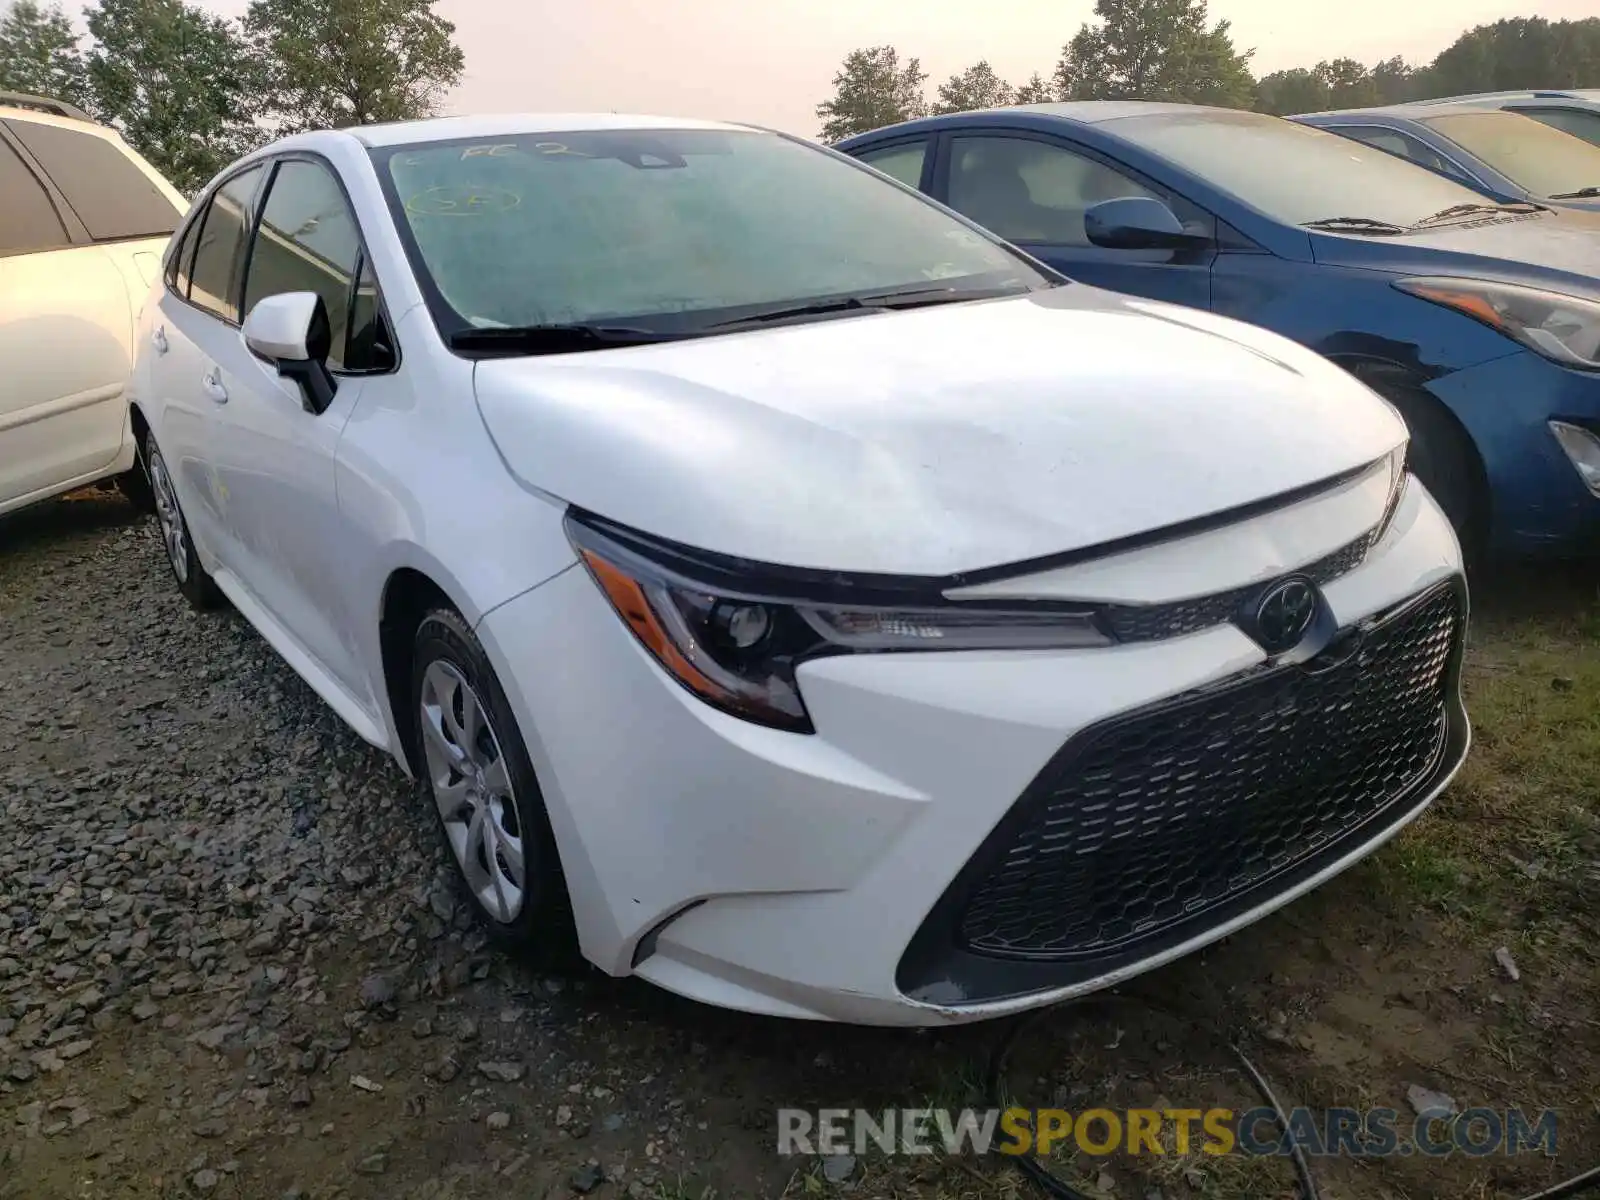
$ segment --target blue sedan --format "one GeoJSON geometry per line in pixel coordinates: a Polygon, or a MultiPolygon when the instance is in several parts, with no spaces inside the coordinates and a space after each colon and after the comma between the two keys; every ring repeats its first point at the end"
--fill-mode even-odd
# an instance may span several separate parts
{"type": "Polygon", "coordinates": [[[1263,114],[1177,105],[1104,102],[1034,106],[928,117],[848,139],[837,148],[964,214],[1068,277],[1108,289],[1207,310],[1263,326],[1309,346],[1351,371],[1398,408],[1413,432],[1412,468],[1445,507],[1470,550],[1521,555],[1591,553],[1600,548],[1600,218],[1527,204],[1499,205],[1447,178],[1330,133],[1263,114]]]}
{"type": "Polygon", "coordinates": [[[1533,201],[1552,207],[1600,211],[1600,146],[1527,115],[1483,103],[1465,100],[1310,114],[1290,118],[1389,152],[1468,185],[1501,202],[1533,201]]]}

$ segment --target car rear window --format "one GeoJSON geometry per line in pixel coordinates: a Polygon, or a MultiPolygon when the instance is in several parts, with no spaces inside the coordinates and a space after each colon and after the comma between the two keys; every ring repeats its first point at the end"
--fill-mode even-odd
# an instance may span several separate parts
{"type": "Polygon", "coordinates": [[[183,214],[116,145],[97,135],[34,121],[7,119],[7,127],[40,164],[96,241],[170,235],[176,228],[183,214]]]}

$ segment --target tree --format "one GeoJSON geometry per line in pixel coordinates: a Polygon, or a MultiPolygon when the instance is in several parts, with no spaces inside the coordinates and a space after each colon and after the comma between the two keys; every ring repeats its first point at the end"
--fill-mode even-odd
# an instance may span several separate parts
{"type": "Polygon", "coordinates": [[[1327,79],[1317,71],[1304,68],[1295,68],[1267,74],[1257,83],[1256,109],[1262,112],[1285,115],[1322,111],[1331,107],[1327,79]]]}
{"type": "Polygon", "coordinates": [[[117,127],[128,141],[182,191],[192,193],[230,162],[259,144],[263,136],[251,117],[256,101],[257,70],[235,25],[180,0],[102,0],[87,12],[88,26],[95,43],[87,59],[90,104],[97,117],[117,127]]]}
{"type": "Polygon", "coordinates": [[[1096,0],[1095,12],[1101,23],[1097,26],[1085,24],[1064,48],[1055,73],[1056,92],[1065,99],[1129,99],[1177,101],[1248,108],[1256,93],[1248,62],[1254,51],[1238,52],[1233,45],[1228,21],[1209,26],[1206,0],[1096,0]]]}
{"type": "Polygon", "coordinates": [[[1427,73],[1413,68],[1401,57],[1396,56],[1375,65],[1369,74],[1377,93],[1377,103],[1385,105],[1402,103],[1421,98],[1423,94],[1421,88],[1427,78],[1427,73]]]}
{"type": "Polygon", "coordinates": [[[77,102],[84,100],[83,64],[77,38],[69,20],[58,6],[43,8],[34,0],[17,0],[0,21],[0,89],[77,102]]]}
{"type": "Polygon", "coordinates": [[[820,136],[824,142],[833,143],[856,134],[926,115],[928,108],[922,89],[927,77],[916,58],[910,59],[902,66],[894,46],[884,45],[851,51],[834,77],[835,96],[816,107],[816,114],[823,122],[820,136]]]}
{"type": "Polygon", "coordinates": [[[245,18],[245,29],[265,69],[266,114],[281,133],[415,119],[436,115],[447,92],[458,84],[464,71],[464,54],[454,41],[455,25],[433,11],[436,0],[252,0],[245,18]]]}
{"type": "Polygon", "coordinates": [[[1377,88],[1365,66],[1352,58],[1342,58],[1319,63],[1315,71],[1326,81],[1329,97],[1329,106],[1336,109],[1367,107],[1379,104],[1379,94],[1377,88]]]}
{"type": "Polygon", "coordinates": [[[1016,89],[1013,104],[1024,105],[1051,102],[1057,98],[1051,85],[1042,78],[1036,71],[1026,82],[1016,89]]]}
{"type": "Polygon", "coordinates": [[[932,111],[936,113],[946,113],[977,110],[1007,106],[1014,102],[1015,90],[995,73],[984,59],[938,87],[938,100],[932,111]]]}
{"type": "Polygon", "coordinates": [[[1469,30],[1435,59],[1428,82],[1431,94],[1440,95],[1499,90],[1593,86],[1600,77],[1600,18],[1553,22],[1535,17],[1505,19],[1469,30]]]}

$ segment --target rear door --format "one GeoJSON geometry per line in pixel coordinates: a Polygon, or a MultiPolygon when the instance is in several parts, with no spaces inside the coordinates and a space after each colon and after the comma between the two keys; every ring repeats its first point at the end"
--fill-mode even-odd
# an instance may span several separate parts
{"type": "Polygon", "coordinates": [[[219,484],[211,459],[211,425],[225,394],[214,357],[201,349],[229,337],[238,340],[240,290],[246,239],[255,217],[257,198],[267,170],[263,164],[255,164],[228,177],[208,195],[189,222],[169,266],[158,310],[151,318],[148,380],[160,418],[155,434],[178,490],[188,523],[209,571],[217,561],[227,566],[237,556],[232,550],[226,491],[219,484]]]}
{"type": "Polygon", "coordinates": [[[0,512],[109,471],[121,448],[126,416],[124,394],[130,371],[131,311],[123,279],[34,161],[5,127],[28,122],[0,122],[0,378],[0,512]]]}
{"type": "Polygon", "coordinates": [[[1004,131],[964,131],[948,135],[948,153],[941,153],[932,191],[936,198],[1072,278],[1108,289],[1204,309],[1211,303],[1210,272],[1215,256],[1215,219],[1196,205],[1095,152],[1061,138],[1004,131]],[[1084,212],[1102,201],[1130,196],[1153,197],[1166,202],[1186,227],[1204,234],[1210,241],[1199,249],[1122,250],[1094,246],[1085,235],[1084,212]]]}

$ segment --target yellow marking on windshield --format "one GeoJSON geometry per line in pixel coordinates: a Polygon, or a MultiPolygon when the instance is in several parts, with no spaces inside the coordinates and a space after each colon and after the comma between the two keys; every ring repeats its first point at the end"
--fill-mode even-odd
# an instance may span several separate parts
{"type": "Polygon", "coordinates": [[[511,211],[521,207],[523,198],[520,194],[499,188],[477,188],[459,185],[445,185],[429,189],[413,196],[405,203],[406,211],[412,216],[445,216],[462,217],[489,216],[511,211]]]}

